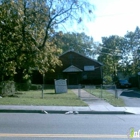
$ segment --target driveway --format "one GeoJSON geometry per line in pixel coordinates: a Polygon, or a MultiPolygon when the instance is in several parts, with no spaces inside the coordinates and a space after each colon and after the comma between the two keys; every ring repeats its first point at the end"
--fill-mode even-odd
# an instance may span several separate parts
{"type": "Polygon", "coordinates": [[[140,107],[140,91],[139,91],[135,89],[118,89],[118,93],[119,97],[123,99],[126,107],[140,107]]]}

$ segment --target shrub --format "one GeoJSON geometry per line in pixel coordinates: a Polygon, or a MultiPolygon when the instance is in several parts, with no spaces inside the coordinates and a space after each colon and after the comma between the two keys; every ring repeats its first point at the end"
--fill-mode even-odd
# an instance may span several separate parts
{"type": "Polygon", "coordinates": [[[104,76],[104,84],[110,84],[114,81],[112,81],[112,77],[107,75],[108,76],[104,76]]]}
{"type": "Polygon", "coordinates": [[[15,82],[13,81],[3,81],[2,83],[1,81],[0,88],[0,92],[2,96],[9,96],[15,94],[16,89],[15,86],[15,82]]]}
{"type": "Polygon", "coordinates": [[[42,86],[40,85],[32,84],[30,88],[30,90],[37,90],[42,89],[42,86]]]}
{"type": "Polygon", "coordinates": [[[28,80],[23,83],[16,83],[16,89],[19,91],[29,91],[31,87],[31,80],[28,80]]]}

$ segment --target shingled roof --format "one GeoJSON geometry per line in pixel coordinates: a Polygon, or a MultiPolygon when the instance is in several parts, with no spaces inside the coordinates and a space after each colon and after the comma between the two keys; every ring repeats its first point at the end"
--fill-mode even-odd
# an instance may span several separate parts
{"type": "Polygon", "coordinates": [[[65,52],[58,57],[60,57],[70,52],[72,52],[86,58],[87,59],[88,59],[97,63],[102,66],[103,64],[100,62],[96,60],[81,54],[72,50],[69,50],[65,52]]]}

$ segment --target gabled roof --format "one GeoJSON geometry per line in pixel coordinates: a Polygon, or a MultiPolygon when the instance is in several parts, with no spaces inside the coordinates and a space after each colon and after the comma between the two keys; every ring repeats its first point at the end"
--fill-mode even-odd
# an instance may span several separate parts
{"type": "Polygon", "coordinates": [[[70,66],[64,70],[62,71],[65,72],[80,72],[84,71],[78,68],[73,65],[70,66]]]}
{"type": "Polygon", "coordinates": [[[83,57],[85,57],[85,58],[95,62],[101,65],[101,66],[104,65],[100,62],[94,59],[92,59],[79,53],[72,50],[69,50],[65,52],[58,57],[60,57],[70,52],[75,53],[83,57]]]}

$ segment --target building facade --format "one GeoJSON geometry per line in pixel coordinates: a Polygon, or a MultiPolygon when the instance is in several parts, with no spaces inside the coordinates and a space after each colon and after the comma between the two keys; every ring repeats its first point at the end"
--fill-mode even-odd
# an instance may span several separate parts
{"type": "Polygon", "coordinates": [[[71,51],[68,51],[59,56],[59,58],[62,62],[62,66],[61,67],[57,66],[54,73],[46,73],[45,79],[45,83],[47,84],[51,84],[54,83],[54,79],[67,79],[67,84],[70,85],[87,84],[93,84],[97,85],[102,84],[102,64],[96,60],[94,60],[78,53],[70,50],[71,51]]]}

